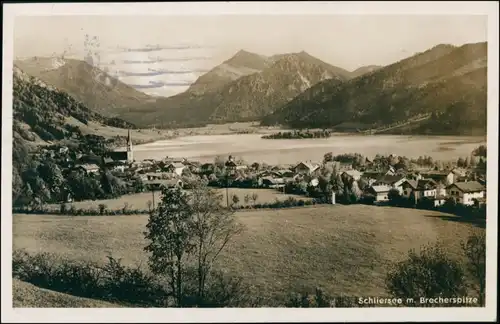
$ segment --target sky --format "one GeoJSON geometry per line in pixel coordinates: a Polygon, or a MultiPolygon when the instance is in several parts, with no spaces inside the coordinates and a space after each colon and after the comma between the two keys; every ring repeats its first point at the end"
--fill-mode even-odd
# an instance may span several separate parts
{"type": "Polygon", "coordinates": [[[387,65],[442,43],[457,45],[487,41],[487,17],[479,15],[259,15],[152,16],[95,16],[60,16],[16,17],[14,27],[14,55],[18,58],[37,56],[62,56],[83,59],[91,51],[94,65],[104,68],[124,82],[150,94],[169,96],[183,91],[201,75],[229,58],[241,49],[264,55],[305,51],[328,63],[351,71],[364,65],[387,65]]]}

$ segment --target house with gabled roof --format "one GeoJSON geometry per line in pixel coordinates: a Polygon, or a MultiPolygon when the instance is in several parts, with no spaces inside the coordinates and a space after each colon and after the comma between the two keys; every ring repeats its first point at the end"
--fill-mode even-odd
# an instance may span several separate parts
{"type": "Polygon", "coordinates": [[[457,182],[450,185],[446,188],[448,196],[455,198],[458,203],[465,205],[473,205],[475,202],[475,200],[481,200],[486,198],[486,188],[480,183],[476,181],[469,181],[465,182],[457,182]]]}
{"type": "Polygon", "coordinates": [[[440,191],[438,194],[438,190],[439,184],[431,179],[421,179],[419,180],[406,180],[401,184],[402,190],[402,195],[408,198],[413,197],[417,203],[418,199],[424,198],[434,199],[443,195],[440,191]]]}
{"type": "Polygon", "coordinates": [[[396,189],[401,193],[403,192],[402,184],[406,179],[405,177],[397,175],[384,175],[378,178],[377,178],[373,185],[384,185],[396,189]]]}
{"type": "Polygon", "coordinates": [[[432,171],[420,172],[420,175],[422,179],[431,179],[435,181],[437,183],[441,183],[447,185],[451,184],[455,182],[455,174],[451,171],[436,171],[432,171]]]}
{"type": "Polygon", "coordinates": [[[293,171],[297,174],[305,174],[309,175],[313,173],[318,170],[319,170],[320,166],[317,164],[312,163],[311,161],[306,161],[308,162],[302,162],[298,163],[294,168],[293,166],[293,171]]]}
{"type": "Polygon", "coordinates": [[[363,174],[364,173],[357,170],[353,169],[351,170],[347,170],[342,172],[342,176],[347,178],[353,181],[357,181],[360,180],[363,174]]]}
{"type": "Polygon", "coordinates": [[[183,188],[183,182],[179,179],[158,179],[156,180],[147,180],[143,182],[145,187],[150,190],[161,190],[162,187],[171,188],[177,187],[182,188],[183,188]]]}
{"type": "Polygon", "coordinates": [[[381,202],[388,201],[389,199],[389,191],[393,189],[391,186],[383,185],[374,185],[369,187],[366,191],[367,194],[374,197],[374,201],[377,202],[381,202]]]}
{"type": "Polygon", "coordinates": [[[87,174],[95,174],[99,172],[100,168],[97,164],[93,164],[90,163],[86,164],[80,164],[75,166],[75,169],[77,169],[81,170],[87,174]]]}
{"type": "Polygon", "coordinates": [[[370,171],[364,171],[361,177],[364,180],[370,185],[374,184],[380,177],[384,176],[384,173],[378,172],[379,171],[374,171],[368,170],[370,171]]]}
{"type": "Polygon", "coordinates": [[[183,170],[186,168],[187,168],[187,166],[179,162],[174,162],[169,164],[163,169],[167,172],[173,173],[179,176],[182,175],[183,170]]]}

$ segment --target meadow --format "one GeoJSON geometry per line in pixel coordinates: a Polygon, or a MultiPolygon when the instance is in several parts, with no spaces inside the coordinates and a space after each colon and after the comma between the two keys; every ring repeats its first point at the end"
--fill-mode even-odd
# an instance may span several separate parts
{"type": "MultiPolygon", "coordinates": [[[[98,210],[98,206],[101,204],[105,204],[108,210],[118,210],[124,208],[125,204],[127,204],[128,209],[148,210],[148,203],[149,201],[153,202],[153,194],[156,205],[160,201],[162,192],[158,191],[153,192],[148,192],[126,195],[120,197],[115,199],[97,200],[91,200],[68,203],[68,207],[72,205],[77,209],[91,209],[98,210]]],[[[230,204],[233,195],[238,196],[239,200],[237,205],[242,206],[251,205],[255,202],[250,201],[246,204],[244,199],[246,195],[252,196],[253,193],[257,194],[256,204],[271,203],[277,200],[283,201],[291,197],[304,200],[311,200],[312,198],[297,195],[285,194],[273,189],[256,189],[234,188],[229,188],[228,191],[230,204]]],[[[226,205],[226,189],[216,188],[215,191],[222,195],[222,203],[226,205]]],[[[57,204],[51,204],[46,207],[52,210],[59,210],[60,206],[57,204]]]]}
{"type": "Polygon", "coordinates": [[[93,299],[79,297],[66,294],[46,289],[40,288],[31,284],[13,278],[12,288],[13,300],[13,307],[34,308],[52,307],[69,308],[116,308],[123,307],[121,305],[93,299]]]}
{"type": "MultiPolygon", "coordinates": [[[[330,294],[358,296],[386,296],[384,280],[389,266],[394,262],[404,259],[410,249],[419,249],[422,245],[438,242],[453,257],[462,258],[460,244],[471,232],[484,230],[459,221],[458,217],[432,211],[361,205],[323,205],[287,209],[238,211],[235,216],[245,225],[245,230],[235,238],[223,252],[217,264],[218,268],[239,276],[253,286],[253,292],[261,295],[271,306],[276,302],[284,301],[291,292],[312,292],[315,287],[320,287],[330,294]]],[[[25,249],[29,252],[51,252],[71,259],[104,262],[109,254],[122,259],[124,264],[146,266],[147,255],[143,250],[146,243],[142,234],[148,219],[148,215],[91,217],[81,216],[27,215],[13,215],[13,249],[25,249]]]]}

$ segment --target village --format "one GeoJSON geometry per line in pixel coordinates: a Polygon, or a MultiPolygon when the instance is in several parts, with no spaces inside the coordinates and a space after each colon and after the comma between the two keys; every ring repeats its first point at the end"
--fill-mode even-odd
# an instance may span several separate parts
{"type": "MultiPolygon", "coordinates": [[[[301,161],[294,165],[268,165],[255,162],[250,164],[232,157],[218,157],[211,163],[202,163],[181,158],[166,157],[161,160],[148,159],[140,161],[134,160],[134,150],[129,133],[126,150],[118,151],[108,151],[101,155],[91,154],[72,154],[68,148],[64,146],[51,150],[44,149],[43,154],[45,158],[55,159],[62,168],[62,174],[67,177],[78,175],[96,181],[95,187],[102,186],[101,175],[105,173],[114,178],[124,189],[116,191],[118,195],[150,191],[160,191],[162,187],[177,187],[188,189],[195,183],[201,181],[212,187],[221,188],[232,188],[273,189],[284,194],[293,194],[314,199],[314,203],[343,204],[362,203],[381,205],[393,205],[409,207],[420,206],[435,208],[442,206],[447,202],[456,205],[476,207],[485,206],[486,202],[485,160],[472,156],[460,162],[444,164],[429,157],[412,160],[392,154],[386,157],[378,155],[371,160],[356,153],[335,156],[331,153],[326,153],[323,162],[301,161]]],[[[68,203],[79,200],[77,190],[65,187],[63,203],[68,203]]],[[[230,199],[228,195],[227,200],[228,208],[230,200],[233,208],[238,198],[230,199]]],[[[101,199],[97,195],[92,200],[101,199]]]]}

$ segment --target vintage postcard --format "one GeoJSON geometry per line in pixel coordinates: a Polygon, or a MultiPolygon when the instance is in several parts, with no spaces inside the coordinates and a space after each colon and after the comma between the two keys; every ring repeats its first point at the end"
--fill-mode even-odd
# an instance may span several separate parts
{"type": "Polygon", "coordinates": [[[239,322],[286,321],[495,321],[497,300],[498,32],[498,2],[417,3],[407,2],[232,2],[186,3],[4,4],[2,142],[2,320],[10,321],[239,322]]]}

